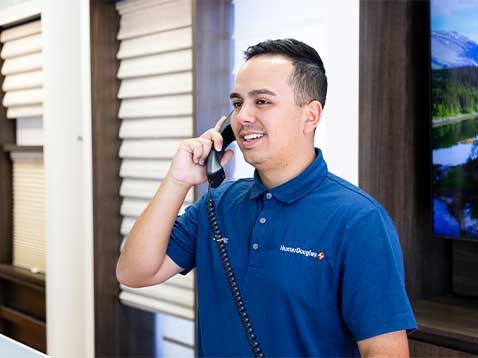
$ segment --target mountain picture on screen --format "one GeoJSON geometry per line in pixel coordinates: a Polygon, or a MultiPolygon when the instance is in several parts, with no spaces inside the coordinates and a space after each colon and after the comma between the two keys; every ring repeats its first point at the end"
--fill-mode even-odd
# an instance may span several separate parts
{"type": "Polygon", "coordinates": [[[434,234],[443,237],[478,239],[478,44],[467,36],[456,31],[436,30],[431,32],[432,104],[433,183],[432,181],[434,218],[433,223],[434,234]]]}

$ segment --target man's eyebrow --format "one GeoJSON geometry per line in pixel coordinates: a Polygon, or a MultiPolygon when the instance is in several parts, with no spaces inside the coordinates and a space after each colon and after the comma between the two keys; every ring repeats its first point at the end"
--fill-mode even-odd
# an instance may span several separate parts
{"type": "MultiPolygon", "coordinates": [[[[274,96],[277,94],[267,89],[256,89],[248,92],[248,96],[250,97],[254,97],[258,95],[265,94],[269,95],[274,96]]],[[[233,92],[230,95],[230,99],[237,98],[242,99],[242,97],[239,93],[233,92]]]]}

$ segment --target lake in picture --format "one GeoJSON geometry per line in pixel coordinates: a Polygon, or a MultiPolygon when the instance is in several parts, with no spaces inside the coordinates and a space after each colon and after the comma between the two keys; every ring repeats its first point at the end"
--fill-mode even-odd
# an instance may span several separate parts
{"type": "Polygon", "coordinates": [[[478,0],[465,2],[446,0],[431,0],[431,79],[433,170],[432,190],[433,196],[433,231],[436,236],[452,238],[478,239],[478,43],[478,0]]]}

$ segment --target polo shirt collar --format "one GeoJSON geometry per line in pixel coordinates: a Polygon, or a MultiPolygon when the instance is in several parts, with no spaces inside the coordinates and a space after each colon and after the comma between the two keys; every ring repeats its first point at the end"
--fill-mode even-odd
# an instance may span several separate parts
{"type": "Polygon", "coordinates": [[[289,181],[274,188],[268,190],[262,183],[256,169],[254,172],[254,184],[250,193],[250,198],[255,199],[267,192],[269,192],[278,200],[285,203],[290,204],[306,195],[319,186],[325,178],[328,171],[327,166],[320,149],[315,148],[316,158],[303,172],[289,181]]]}

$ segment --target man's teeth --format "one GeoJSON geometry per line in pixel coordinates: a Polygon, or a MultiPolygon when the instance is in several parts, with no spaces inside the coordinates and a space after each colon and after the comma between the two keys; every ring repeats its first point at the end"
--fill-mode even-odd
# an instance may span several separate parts
{"type": "Polygon", "coordinates": [[[261,134],[252,134],[244,136],[244,139],[247,141],[263,137],[265,135],[261,134]]]}

